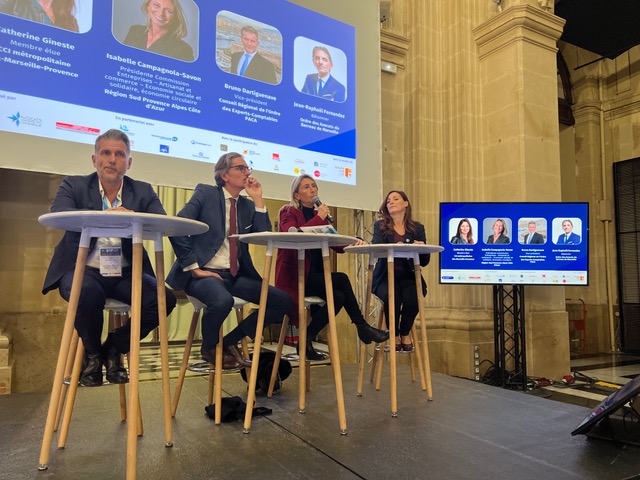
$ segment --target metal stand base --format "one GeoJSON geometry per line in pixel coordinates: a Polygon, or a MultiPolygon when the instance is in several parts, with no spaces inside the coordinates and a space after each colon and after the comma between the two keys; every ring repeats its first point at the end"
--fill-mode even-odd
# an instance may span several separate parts
{"type": "Polygon", "coordinates": [[[495,367],[499,386],[506,388],[527,390],[526,360],[526,348],[524,306],[524,287],[520,285],[495,285],[493,289],[494,307],[494,339],[495,367]]]}

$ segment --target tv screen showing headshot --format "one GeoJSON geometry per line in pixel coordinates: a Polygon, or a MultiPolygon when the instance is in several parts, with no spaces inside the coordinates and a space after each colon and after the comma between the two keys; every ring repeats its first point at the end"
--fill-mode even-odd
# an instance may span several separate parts
{"type": "Polygon", "coordinates": [[[588,285],[588,203],[523,203],[440,203],[440,243],[445,249],[440,255],[440,283],[463,284],[520,284],[543,285],[588,285]]]}

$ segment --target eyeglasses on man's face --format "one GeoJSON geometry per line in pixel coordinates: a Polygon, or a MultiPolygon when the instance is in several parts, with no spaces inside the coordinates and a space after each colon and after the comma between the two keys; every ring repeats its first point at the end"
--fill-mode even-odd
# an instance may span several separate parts
{"type": "Polygon", "coordinates": [[[253,168],[245,165],[238,165],[230,167],[230,169],[236,169],[240,171],[242,173],[248,173],[250,174],[253,170],[253,168]]]}

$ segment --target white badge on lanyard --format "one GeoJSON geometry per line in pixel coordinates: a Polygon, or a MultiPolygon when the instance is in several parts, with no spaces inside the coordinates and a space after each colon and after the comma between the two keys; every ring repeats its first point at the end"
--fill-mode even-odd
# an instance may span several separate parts
{"type": "Polygon", "coordinates": [[[100,274],[103,276],[117,277],[122,276],[122,251],[121,247],[109,247],[105,248],[100,248],[100,274]]]}

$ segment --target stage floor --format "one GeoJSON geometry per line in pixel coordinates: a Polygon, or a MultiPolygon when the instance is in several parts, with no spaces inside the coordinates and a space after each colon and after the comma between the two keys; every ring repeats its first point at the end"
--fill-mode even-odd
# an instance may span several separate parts
{"type": "MultiPolygon", "coordinates": [[[[342,367],[349,434],[340,435],[331,367],[312,367],[312,391],[308,393],[306,414],[297,413],[297,368],[284,383],[280,394],[269,399],[259,392],[256,403],[274,410],[271,416],[254,418],[250,435],[242,434],[242,421],[216,426],[204,413],[208,387],[204,376],[186,379],[176,419],[172,422],[174,447],[165,449],[160,382],[153,380],[140,383],[145,432],[138,445],[138,479],[188,478],[193,479],[391,479],[577,479],[620,480],[640,477],[640,447],[618,445],[612,442],[570,435],[591,409],[433,373],[434,400],[429,402],[418,384],[411,384],[407,366],[398,369],[398,418],[391,418],[387,374],[380,392],[366,382],[363,397],[356,397],[357,365],[347,365],[342,367]]],[[[17,394],[0,397],[0,479],[100,479],[125,478],[126,424],[119,422],[118,390],[112,387],[80,389],[66,449],[58,450],[53,442],[48,471],[38,472],[37,467],[49,394],[17,394]]],[[[237,373],[223,377],[225,394],[246,397],[246,384],[237,373]]]]}

